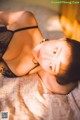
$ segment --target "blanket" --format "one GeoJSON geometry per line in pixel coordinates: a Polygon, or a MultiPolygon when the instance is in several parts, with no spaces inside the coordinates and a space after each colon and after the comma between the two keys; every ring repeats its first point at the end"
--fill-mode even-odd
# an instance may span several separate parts
{"type": "Polygon", "coordinates": [[[74,90],[67,95],[59,95],[48,92],[46,88],[41,84],[40,79],[37,74],[33,74],[31,75],[22,77],[14,78],[3,78],[5,77],[0,78],[0,112],[3,111],[9,112],[8,113],[9,120],[80,120],[80,82],[78,85],[74,90]]]}

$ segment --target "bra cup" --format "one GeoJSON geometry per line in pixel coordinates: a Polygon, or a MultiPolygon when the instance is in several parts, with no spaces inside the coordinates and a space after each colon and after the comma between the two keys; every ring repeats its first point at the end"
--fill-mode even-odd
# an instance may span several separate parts
{"type": "MultiPolygon", "coordinates": [[[[7,29],[5,25],[1,25],[3,26],[0,26],[0,63],[2,63],[4,67],[3,67],[1,71],[3,72],[0,72],[3,76],[10,77],[17,77],[10,69],[7,64],[7,62],[3,59],[5,58],[2,58],[7,49],[10,42],[15,32],[17,32],[30,29],[38,28],[38,26],[31,26],[18,29],[14,31],[10,30],[7,29]]],[[[27,73],[26,72],[26,74],[27,74],[27,73]]]]}
{"type": "Polygon", "coordinates": [[[2,31],[4,32],[0,32],[0,60],[1,58],[7,49],[8,46],[13,35],[13,32],[9,31],[2,31]]]}

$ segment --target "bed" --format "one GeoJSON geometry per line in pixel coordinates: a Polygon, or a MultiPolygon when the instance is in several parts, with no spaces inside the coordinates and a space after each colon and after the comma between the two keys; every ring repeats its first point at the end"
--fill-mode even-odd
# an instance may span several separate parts
{"type": "MultiPolygon", "coordinates": [[[[40,82],[40,79],[37,74],[31,74],[33,75],[22,76],[24,77],[10,78],[0,77],[0,119],[3,120],[4,120],[5,117],[5,120],[40,120],[80,120],[80,82],[78,82],[78,86],[72,91],[67,95],[59,95],[51,93],[48,93],[45,87],[43,89],[43,87],[40,82]]],[[[61,27],[59,25],[59,29],[56,29],[56,28],[53,22],[55,20],[59,21],[59,14],[54,11],[44,7],[40,6],[24,5],[26,4],[17,5],[16,6],[14,2],[13,4],[9,2],[8,4],[6,1],[6,6],[2,1],[0,4],[0,10],[10,11],[11,9],[12,11],[25,10],[32,11],[36,18],[38,22],[39,27],[41,30],[44,37],[50,39],[57,39],[65,36],[63,32],[61,27]],[[53,24],[50,23],[52,22],[53,24]]]]}

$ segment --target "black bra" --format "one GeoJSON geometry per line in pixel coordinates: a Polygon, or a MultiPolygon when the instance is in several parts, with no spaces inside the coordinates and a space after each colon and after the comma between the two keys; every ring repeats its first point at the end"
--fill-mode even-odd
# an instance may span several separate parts
{"type": "Polygon", "coordinates": [[[14,34],[14,33],[19,31],[31,29],[36,28],[38,28],[38,26],[31,26],[18,29],[14,31],[10,30],[7,29],[6,26],[2,25],[4,26],[0,26],[0,63],[1,63],[5,66],[0,69],[0,73],[4,76],[9,77],[17,77],[9,68],[6,63],[2,58],[3,55],[7,49],[10,42],[14,34]]]}

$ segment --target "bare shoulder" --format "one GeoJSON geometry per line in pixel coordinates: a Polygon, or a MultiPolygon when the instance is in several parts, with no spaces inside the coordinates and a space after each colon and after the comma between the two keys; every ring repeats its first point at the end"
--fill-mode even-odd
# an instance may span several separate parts
{"type": "Polygon", "coordinates": [[[32,25],[37,25],[37,22],[35,17],[33,13],[29,11],[24,11],[19,20],[18,21],[20,24],[27,25],[27,26],[32,25]]]}
{"type": "Polygon", "coordinates": [[[19,11],[19,12],[14,12],[14,13],[11,13],[10,20],[9,20],[11,24],[8,24],[7,28],[8,27],[8,29],[15,30],[20,28],[27,27],[27,26],[36,26],[37,25],[37,22],[35,17],[32,12],[29,12],[29,11],[19,11]],[[11,18],[14,18],[14,19],[11,18]],[[14,21],[13,20],[14,20],[14,21]],[[13,21],[13,22],[12,21],[13,21]]]}

